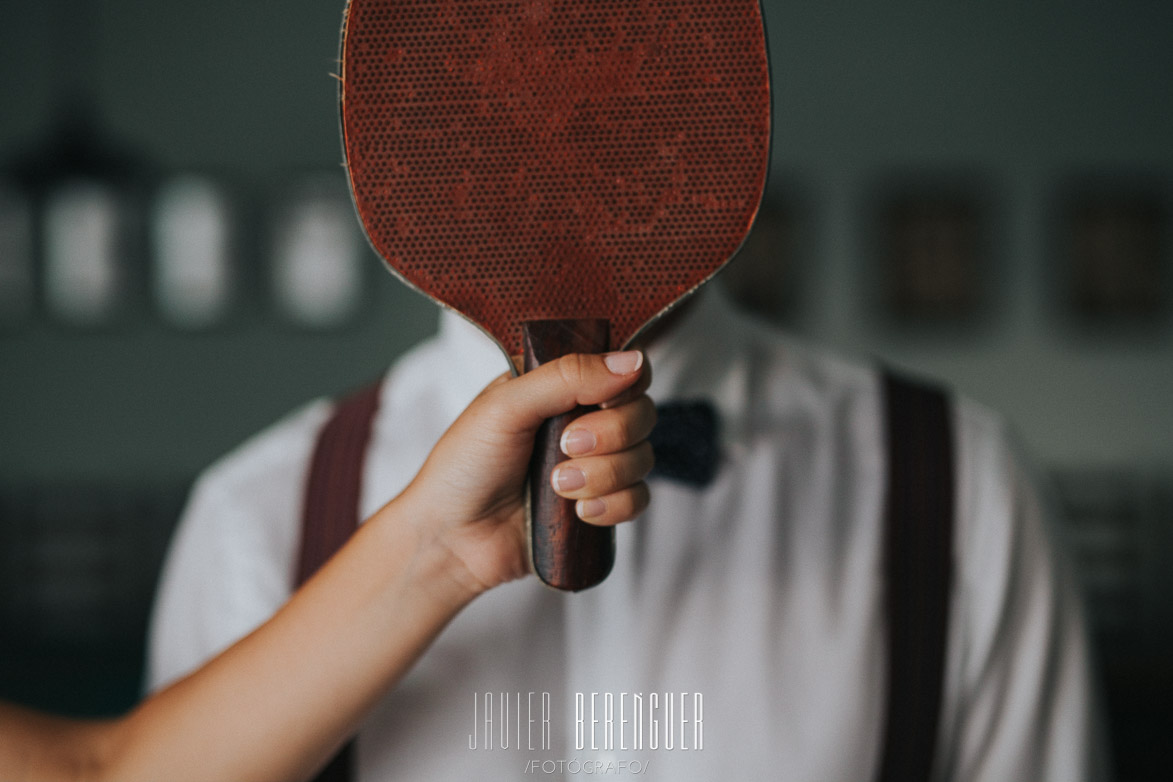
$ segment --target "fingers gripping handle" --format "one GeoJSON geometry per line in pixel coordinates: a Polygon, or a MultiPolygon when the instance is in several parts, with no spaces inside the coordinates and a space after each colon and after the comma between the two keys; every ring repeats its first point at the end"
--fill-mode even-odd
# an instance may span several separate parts
{"type": "MultiPolygon", "coordinates": [[[[614,528],[588,524],[577,517],[573,501],[558,496],[551,487],[550,476],[554,467],[566,458],[559,449],[562,432],[571,421],[593,408],[580,407],[570,412],[547,420],[538,431],[529,471],[530,509],[529,527],[531,553],[534,570],[543,582],[558,589],[576,591],[593,586],[607,577],[614,563],[615,543],[614,528]]],[[[523,324],[524,366],[525,372],[569,353],[600,353],[607,350],[609,335],[608,321],[599,319],[530,320],[523,324]]]]}

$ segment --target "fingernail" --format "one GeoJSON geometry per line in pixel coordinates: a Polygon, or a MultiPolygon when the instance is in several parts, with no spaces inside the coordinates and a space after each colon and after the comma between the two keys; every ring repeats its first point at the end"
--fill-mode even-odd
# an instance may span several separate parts
{"type": "Polygon", "coordinates": [[[564,492],[574,491],[583,487],[586,483],[586,478],[584,473],[580,469],[573,467],[560,467],[555,471],[554,480],[555,485],[559,491],[564,492]]]}
{"type": "Polygon", "coordinates": [[[568,429],[564,431],[561,441],[561,450],[568,456],[578,456],[587,454],[594,450],[597,444],[597,439],[591,430],[581,429],[568,429]]]}
{"type": "Polygon", "coordinates": [[[586,520],[602,516],[605,511],[605,504],[603,500],[596,498],[578,500],[576,504],[576,512],[580,519],[586,520]]]}
{"type": "Polygon", "coordinates": [[[636,371],[642,366],[643,360],[643,355],[641,351],[636,350],[632,351],[615,352],[607,354],[603,357],[604,362],[607,367],[613,374],[624,375],[630,374],[636,371]]]}

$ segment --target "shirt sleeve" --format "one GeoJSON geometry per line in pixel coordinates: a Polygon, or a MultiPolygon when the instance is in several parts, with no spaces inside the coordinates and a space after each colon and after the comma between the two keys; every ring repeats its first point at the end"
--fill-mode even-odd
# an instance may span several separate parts
{"type": "Polygon", "coordinates": [[[1097,714],[1096,689],[1083,610],[1073,571],[1053,525],[1053,516],[1021,452],[997,420],[963,406],[959,414],[960,432],[959,562],[954,607],[957,618],[949,638],[954,650],[947,685],[954,708],[945,723],[944,778],[972,782],[1003,782],[1007,780],[1070,782],[1106,779],[1105,749],[1097,714]]]}
{"type": "Polygon", "coordinates": [[[300,412],[249,442],[211,469],[197,481],[174,534],[157,589],[148,638],[146,687],[153,691],[190,672],[266,621],[291,595],[294,556],[298,542],[302,483],[316,432],[328,412],[328,404],[319,404],[300,412]]]}

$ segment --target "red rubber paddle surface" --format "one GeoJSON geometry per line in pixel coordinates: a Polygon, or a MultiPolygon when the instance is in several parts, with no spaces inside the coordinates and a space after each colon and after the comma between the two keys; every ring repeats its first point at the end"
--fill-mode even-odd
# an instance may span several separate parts
{"type": "Polygon", "coordinates": [[[768,163],[770,99],[763,27],[758,0],[464,0],[351,0],[342,40],[342,122],[346,155],[356,207],[374,248],[404,280],[483,326],[511,356],[522,353],[521,322],[532,320],[602,318],[610,323],[610,348],[622,347],[653,317],[712,275],[738,249],[756,214],[768,163]]]}

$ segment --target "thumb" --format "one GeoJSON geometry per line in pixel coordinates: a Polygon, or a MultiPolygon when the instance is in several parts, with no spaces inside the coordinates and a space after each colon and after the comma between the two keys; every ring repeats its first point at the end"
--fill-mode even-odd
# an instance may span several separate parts
{"type": "Polygon", "coordinates": [[[542,365],[508,382],[490,386],[485,392],[485,403],[501,411],[501,421],[509,421],[509,428],[519,431],[536,429],[544,420],[569,411],[580,405],[596,405],[614,398],[637,383],[646,367],[642,351],[633,350],[600,354],[569,354],[542,365]]]}

